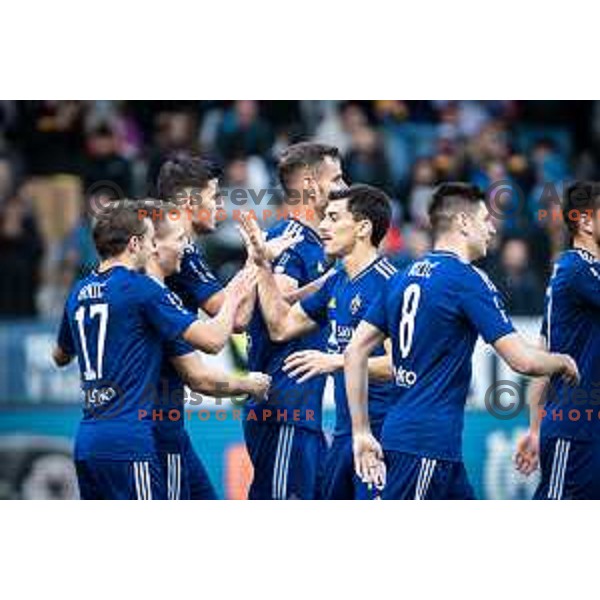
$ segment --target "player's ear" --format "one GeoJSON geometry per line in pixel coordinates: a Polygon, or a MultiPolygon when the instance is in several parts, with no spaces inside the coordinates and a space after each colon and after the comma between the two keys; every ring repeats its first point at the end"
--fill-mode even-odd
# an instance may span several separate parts
{"type": "Polygon", "coordinates": [[[456,216],[456,217],[460,232],[464,235],[466,235],[468,230],[468,221],[469,221],[467,213],[460,211],[456,216]]]}
{"type": "Polygon", "coordinates": [[[360,223],[359,228],[359,235],[362,239],[371,240],[372,229],[373,229],[371,221],[366,219],[362,219],[360,223]]]}

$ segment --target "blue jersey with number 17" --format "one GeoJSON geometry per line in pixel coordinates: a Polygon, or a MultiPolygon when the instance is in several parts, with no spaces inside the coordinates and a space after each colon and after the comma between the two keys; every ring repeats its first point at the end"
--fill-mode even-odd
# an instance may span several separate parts
{"type": "Polygon", "coordinates": [[[465,405],[471,380],[471,358],[479,334],[489,344],[514,331],[512,324],[505,312],[499,294],[487,275],[451,252],[433,251],[388,282],[378,300],[372,305],[365,319],[392,339],[395,381],[398,388],[397,400],[388,413],[383,425],[382,444],[384,449],[444,460],[462,461],[462,435],[465,405]]]}
{"type": "Polygon", "coordinates": [[[76,440],[76,459],[142,460],[154,455],[156,449],[154,437],[156,425],[152,420],[152,411],[158,407],[158,385],[165,342],[176,340],[195,321],[195,317],[182,306],[178,298],[166,288],[147,276],[119,265],[105,272],[94,272],[76,284],[68,297],[58,339],[59,346],[68,354],[77,356],[81,374],[81,386],[85,402],[83,419],[76,440]]]}

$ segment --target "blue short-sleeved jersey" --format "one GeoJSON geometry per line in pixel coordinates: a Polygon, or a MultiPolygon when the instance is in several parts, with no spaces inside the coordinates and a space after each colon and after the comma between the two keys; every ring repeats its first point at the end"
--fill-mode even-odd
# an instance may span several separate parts
{"type": "Polygon", "coordinates": [[[66,351],[77,355],[81,376],[81,387],[85,402],[83,418],[76,441],[76,458],[133,459],[154,455],[152,410],[157,406],[157,387],[163,356],[163,344],[179,337],[195,320],[195,316],[185,309],[175,295],[151,278],[121,266],[117,266],[105,272],[93,272],[74,286],[66,302],[64,318],[60,328],[58,343],[66,351]]]}
{"type": "MultiPolygon", "coordinates": [[[[302,301],[301,306],[310,318],[324,328],[330,325],[330,334],[328,340],[328,352],[343,354],[350,341],[354,331],[387,281],[397,273],[395,267],[385,257],[379,257],[351,280],[343,266],[339,266],[335,274],[331,276],[319,290],[302,301]]],[[[393,382],[370,381],[368,403],[370,420],[374,431],[378,431],[398,389],[393,382]]],[[[334,373],[336,416],[335,435],[349,435],[352,431],[343,370],[334,373]]],[[[382,356],[386,353],[382,344],[373,352],[373,356],[382,356]]]]}
{"type": "Polygon", "coordinates": [[[164,283],[180,297],[185,307],[196,314],[199,307],[213,295],[224,288],[212,272],[205,259],[202,251],[195,243],[189,242],[185,248],[181,263],[180,271],[166,278],[164,283]]]}
{"type": "MultiPolygon", "coordinates": [[[[276,343],[271,341],[258,304],[256,305],[249,328],[249,370],[264,372],[272,377],[267,403],[260,404],[250,401],[246,404],[246,411],[253,410],[261,421],[262,410],[271,410],[274,418],[278,409],[287,411],[287,422],[313,430],[320,430],[322,421],[322,397],[326,377],[316,377],[300,385],[281,370],[284,360],[295,351],[309,349],[326,350],[327,331],[321,330],[298,339],[282,343],[276,343]],[[297,420],[291,411],[299,409],[297,420]]],[[[303,240],[283,253],[273,265],[274,274],[284,274],[296,280],[301,287],[319,278],[325,271],[326,261],[322,243],[316,232],[309,227],[294,219],[278,221],[267,233],[267,240],[288,233],[298,233],[304,236],[303,240]]]]}
{"type": "Polygon", "coordinates": [[[558,437],[583,440],[600,439],[600,263],[593,255],[582,249],[565,251],[557,261],[546,294],[542,335],[546,338],[549,351],[570,354],[577,363],[581,378],[580,384],[575,387],[565,384],[559,375],[552,377],[550,388],[546,396],[545,413],[542,418],[541,435],[545,437],[558,437]]]}
{"type": "Polygon", "coordinates": [[[382,294],[371,306],[365,319],[392,339],[395,380],[398,387],[397,400],[389,411],[383,426],[382,441],[383,449],[454,461],[462,460],[462,435],[465,405],[471,378],[471,358],[478,334],[489,344],[514,331],[510,320],[504,311],[498,292],[486,275],[451,252],[433,251],[388,282],[382,294]]]}

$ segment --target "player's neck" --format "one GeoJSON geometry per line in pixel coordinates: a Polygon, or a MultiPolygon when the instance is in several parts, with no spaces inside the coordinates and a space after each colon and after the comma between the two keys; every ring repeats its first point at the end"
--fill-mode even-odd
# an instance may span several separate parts
{"type": "Polygon", "coordinates": [[[449,252],[457,255],[462,260],[469,263],[473,261],[466,244],[465,244],[453,237],[447,236],[449,237],[440,237],[434,244],[433,250],[438,251],[449,252]]]}
{"type": "Polygon", "coordinates": [[[344,267],[350,279],[352,279],[362,272],[365,268],[373,262],[378,257],[377,249],[370,245],[367,246],[357,245],[353,251],[343,258],[344,267]]]}
{"type": "Polygon", "coordinates": [[[157,264],[154,260],[149,260],[146,269],[146,274],[151,276],[160,281],[164,283],[165,275],[157,264]]]}
{"type": "Polygon", "coordinates": [[[131,258],[126,255],[119,255],[121,256],[114,257],[101,261],[97,269],[99,273],[105,272],[109,270],[118,266],[124,267],[130,270],[135,270],[135,265],[132,258],[131,258]]]}
{"type": "Polygon", "coordinates": [[[311,229],[318,234],[318,227],[324,215],[319,214],[313,206],[308,206],[304,205],[299,207],[297,204],[291,205],[286,204],[285,208],[288,212],[291,218],[295,219],[311,229]]]}
{"type": "Polygon", "coordinates": [[[597,243],[591,237],[587,238],[580,235],[574,238],[573,243],[573,248],[585,250],[597,259],[600,258],[600,254],[597,243]]]}

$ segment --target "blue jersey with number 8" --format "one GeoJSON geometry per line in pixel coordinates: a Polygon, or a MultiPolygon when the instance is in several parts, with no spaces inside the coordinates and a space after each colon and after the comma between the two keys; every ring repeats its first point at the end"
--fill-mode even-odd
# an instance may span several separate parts
{"type": "Polygon", "coordinates": [[[392,338],[395,382],[398,388],[397,400],[385,419],[382,434],[383,449],[454,461],[462,461],[462,435],[465,405],[471,380],[471,359],[478,334],[489,344],[514,331],[495,287],[484,273],[450,252],[433,251],[388,282],[378,299],[372,306],[364,319],[392,338]]]}

